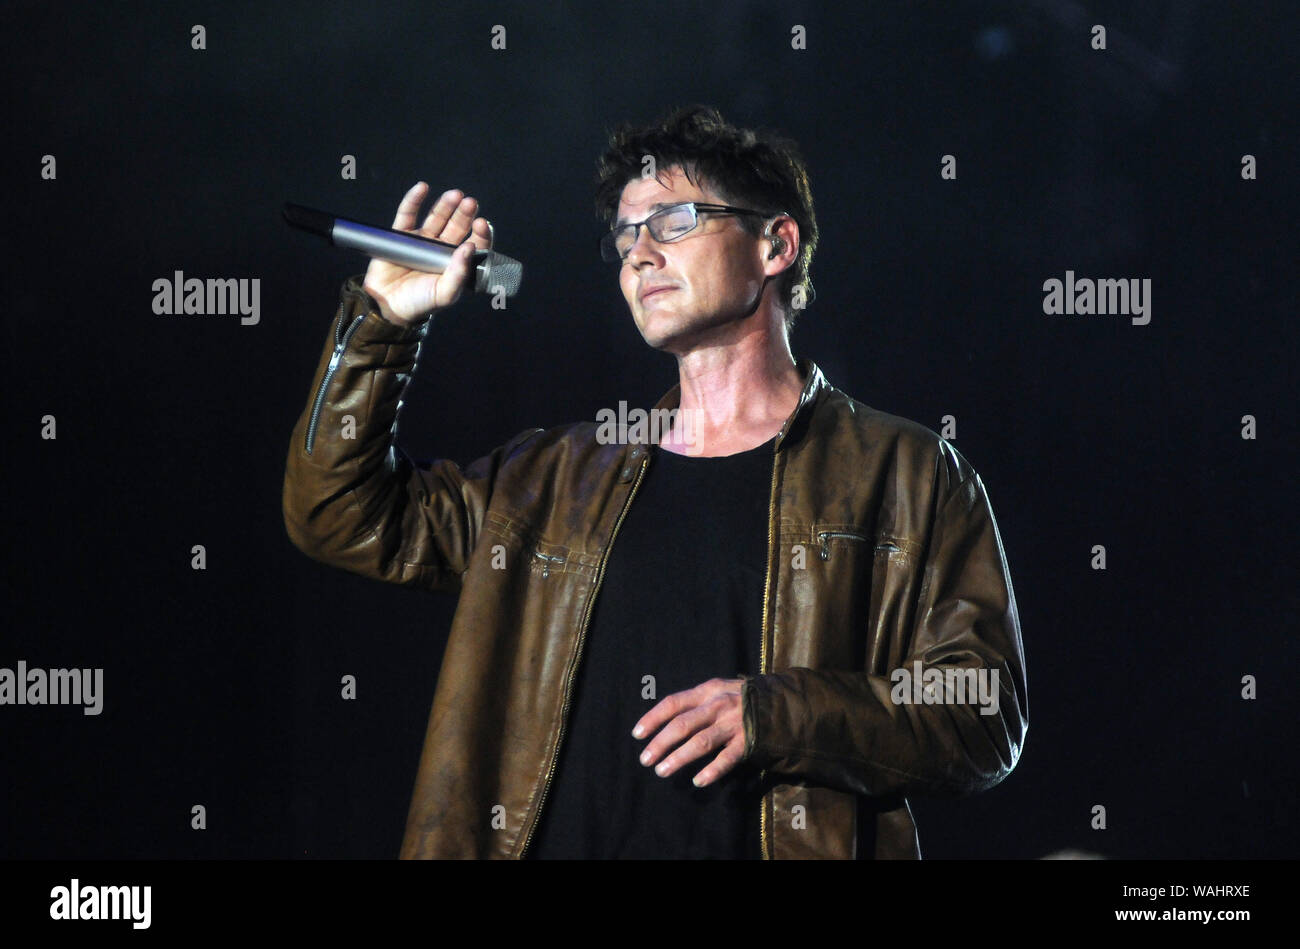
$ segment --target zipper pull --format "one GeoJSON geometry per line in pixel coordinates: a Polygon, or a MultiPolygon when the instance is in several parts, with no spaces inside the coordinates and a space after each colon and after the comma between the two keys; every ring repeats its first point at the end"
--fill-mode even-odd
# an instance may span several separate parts
{"type": "Polygon", "coordinates": [[[817,535],[821,543],[819,555],[823,561],[828,561],[830,557],[829,542],[832,537],[841,537],[861,541],[865,541],[867,538],[860,534],[852,532],[842,531],[822,531],[817,535]]]}
{"type": "Polygon", "coordinates": [[[561,564],[565,562],[565,558],[557,556],[545,554],[539,551],[534,551],[534,555],[543,562],[542,578],[545,579],[549,577],[549,567],[552,562],[561,564]]]}

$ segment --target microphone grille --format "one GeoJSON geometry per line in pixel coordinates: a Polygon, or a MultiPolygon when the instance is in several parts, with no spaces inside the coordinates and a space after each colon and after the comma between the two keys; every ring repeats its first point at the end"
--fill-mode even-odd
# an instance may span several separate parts
{"type": "Polygon", "coordinates": [[[519,261],[494,251],[489,251],[477,270],[476,291],[494,294],[499,286],[508,298],[517,294],[522,281],[522,265],[519,261]]]}

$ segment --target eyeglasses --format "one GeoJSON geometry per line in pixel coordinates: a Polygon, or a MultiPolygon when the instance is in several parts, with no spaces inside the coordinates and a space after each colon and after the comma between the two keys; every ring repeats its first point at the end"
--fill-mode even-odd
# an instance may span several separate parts
{"type": "Polygon", "coordinates": [[[600,245],[602,259],[608,262],[624,261],[637,241],[640,227],[645,226],[654,240],[661,243],[669,243],[680,239],[698,227],[700,213],[738,214],[765,217],[770,215],[762,212],[723,205],[689,202],[661,209],[640,222],[626,224],[612,229],[601,238],[600,245]]]}

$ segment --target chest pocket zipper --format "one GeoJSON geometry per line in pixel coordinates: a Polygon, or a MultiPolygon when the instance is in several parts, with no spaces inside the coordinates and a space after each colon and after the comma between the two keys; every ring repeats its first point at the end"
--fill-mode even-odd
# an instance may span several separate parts
{"type": "Polygon", "coordinates": [[[534,556],[543,562],[542,573],[542,578],[545,579],[549,577],[549,571],[551,563],[558,564],[562,564],[566,562],[564,557],[545,554],[540,551],[534,551],[534,556]]]}
{"type": "Polygon", "coordinates": [[[822,531],[817,534],[820,545],[819,557],[824,561],[830,560],[830,542],[831,538],[843,538],[865,542],[869,539],[866,536],[861,534],[851,532],[831,531],[822,531]]]}
{"type": "MultiPolygon", "coordinates": [[[[864,542],[869,539],[864,535],[852,532],[830,531],[822,531],[817,534],[820,545],[819,557],[824,561],[828,561],[830,557],[830,538],[842,538],[864,542]]],[[[875,553],[885,553],[891,557],[896,554],[902,553],[902,547],[889,541],[885,541],[875,546],[875,553]]]]}

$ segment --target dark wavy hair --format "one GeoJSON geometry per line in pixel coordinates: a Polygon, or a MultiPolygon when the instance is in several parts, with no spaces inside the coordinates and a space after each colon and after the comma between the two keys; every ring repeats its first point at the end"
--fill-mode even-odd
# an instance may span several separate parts
{"type": "MultiPolygon", "coordinates": [[[[792,328],[798,309],[793,303],[795,287],[802,285],[805,305],[814,299],[809,267],[818,241],[818,231],[805,163],[795,142],[770,129],[751,130],[730,125],[712,106],[696,105],[674,110],[656,122],[639,127],[625,122],[610,133],[608,146],[598,160],[595,193],[597,216],[608,225],[614,220],[625,185],[643,174],[645,156],[653,156],[657,178],[663,183],[669,170],[676,165],[696,187],[703,181],[727,203],[773,215],[784,212],[794,218],[799,227],[800,251],[794,263],[778,277],[778,296],[786,315],[786,329],[792,328]]],[[[763,220],[746,215],[736,217],[751,235],[759,235],[763,220]]]]}

